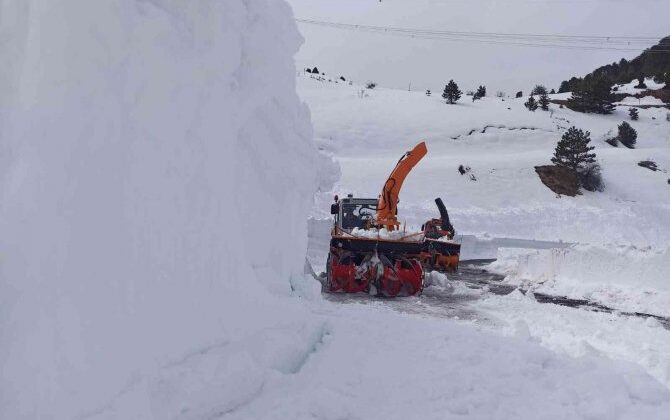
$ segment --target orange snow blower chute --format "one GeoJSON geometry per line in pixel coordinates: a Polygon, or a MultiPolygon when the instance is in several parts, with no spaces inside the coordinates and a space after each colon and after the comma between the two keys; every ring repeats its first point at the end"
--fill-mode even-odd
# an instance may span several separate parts
{"type": "Polygon", "coordinates": [[[389,230],[396,230],[400,224],[397,219],[397,207],[399,199],[399,193],[406,177],[413,168],[427,153],[427,148],[425,142],[421,142],[415,146],[412,150],[403,155],[386,181],[378,201],[376,219],[376,224],[380,227],[384,227],[389,230]]]}

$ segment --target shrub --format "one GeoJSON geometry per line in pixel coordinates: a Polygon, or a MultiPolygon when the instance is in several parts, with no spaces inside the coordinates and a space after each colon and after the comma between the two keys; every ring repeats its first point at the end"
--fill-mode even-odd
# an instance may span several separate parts
{"type": "Polygon", "coordinates": [[[597,161],[586,166],[578,171],[578,177],[581,185],[585,190],[593,192],[600,192],[604,191],[604,184],[602,178],[601,168],[597,161]]]}
{"type": "Polygon", "coordinates": [[[533,96],[530,96],[527,102],[524,103],[524,106],[530,111],[535,112],[538,108],[538,104],[536,100],[535,100],[533,96]]]}
{"type": "Polygon", "coordinates": [[[625,146],[631,149],[635,147],[637,137],[637,133],[635,129],[630,126],[630,124],[624,121],[621,125],[618,126],[618,134],[617,139],[625,146]]]}
{"type": "Polygon", "coordinates": [[[635,121],[639,119],[639,111],[635,108],[630,108],[629,110],[629,114],[631,118],[631,119],[635,121]]]}
{"type": "Polygon", "coordinates": [[[370,81],[368,82],[365,85],[367,89],[375,89],[377,85],[375,82],[370,81]]]}

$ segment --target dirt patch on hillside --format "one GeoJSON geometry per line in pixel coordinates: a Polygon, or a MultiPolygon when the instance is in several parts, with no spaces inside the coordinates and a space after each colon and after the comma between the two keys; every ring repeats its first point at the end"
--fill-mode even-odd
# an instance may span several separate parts
{"type": "Polygon", "coordinates": [[[573,197],[579,194],[579,181],[577,173],[567,168],[554,165],[546,165],[544,166],[536,166],[535,169],[543,184],[555,193],[561,195],[565,195],[573,197]]]}

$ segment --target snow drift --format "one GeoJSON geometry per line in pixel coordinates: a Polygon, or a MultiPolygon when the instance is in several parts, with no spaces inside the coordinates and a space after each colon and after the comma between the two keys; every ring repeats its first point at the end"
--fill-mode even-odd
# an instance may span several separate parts
{"type": "Polygon", "coordinates": [[[0,362],[0,417],[6,419],[96,417],[141,418],[206,417],[232,409],[263,386],[264,365],[290,370],[299,365],[302,347],[311,348],[319,327],[307,328],[286,300],[302,271],[306,246],[306,220],[316,182],[309,115],[295,94],[295,71],[292,57],[301,41],[288,6],[282,1],[260,0],[198,1],[156,0],[129,2],[0,0],[0,56],[4,64],[0,80],[0,362]],[[253,336],[271,322],[292,324],[283,341],[253,336]],[[196,363],[183,370],[208,372],[200,385],[179,370],[182,363],[196,363]],[[199,413],[184,403],[188,394],[198,394],[199,413]],[[262,349],[250,354],[240,343],[254,342],[262,349]],[[305,334],[291,335],[301,327],[305,334]],[[216,355],[208,365],[206,355],[216,355]]]}

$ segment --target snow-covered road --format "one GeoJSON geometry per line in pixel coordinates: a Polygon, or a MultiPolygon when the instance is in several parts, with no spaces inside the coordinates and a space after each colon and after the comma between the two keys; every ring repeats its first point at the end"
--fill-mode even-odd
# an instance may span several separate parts
{"type": "MultiPolygon", "coordinates": [[[[558,352],[575,356],[594,355],[638,364],[661,382],[670,388],[670,355],[664,350],[670,348],[670,318],[623,312],[584,300],[522,291],[516,286],[504,282],[504,276],[489,272],[485,269],[491,259],[463,260],[458,273],[449,274],[446,284],[427,286],[422,295],[395,299],[379,299],[365,295],[323,294],[328,301],[348,305],[364,305],[389,309],[406,315],[450,320],[468,324],[474,328],[509,336],[521,336],[558,352]]],[[[479,239],[473,236],[467,236],[463,254],[487,259],[496,255],[498,247],[512,247],[545,249],[553,247],[565,247],[563,243],[495,238],[479,239]]],[[[328,250],[330,221],[310,219],[308,261],[317,273],[323,272],[328,250]]]]}

